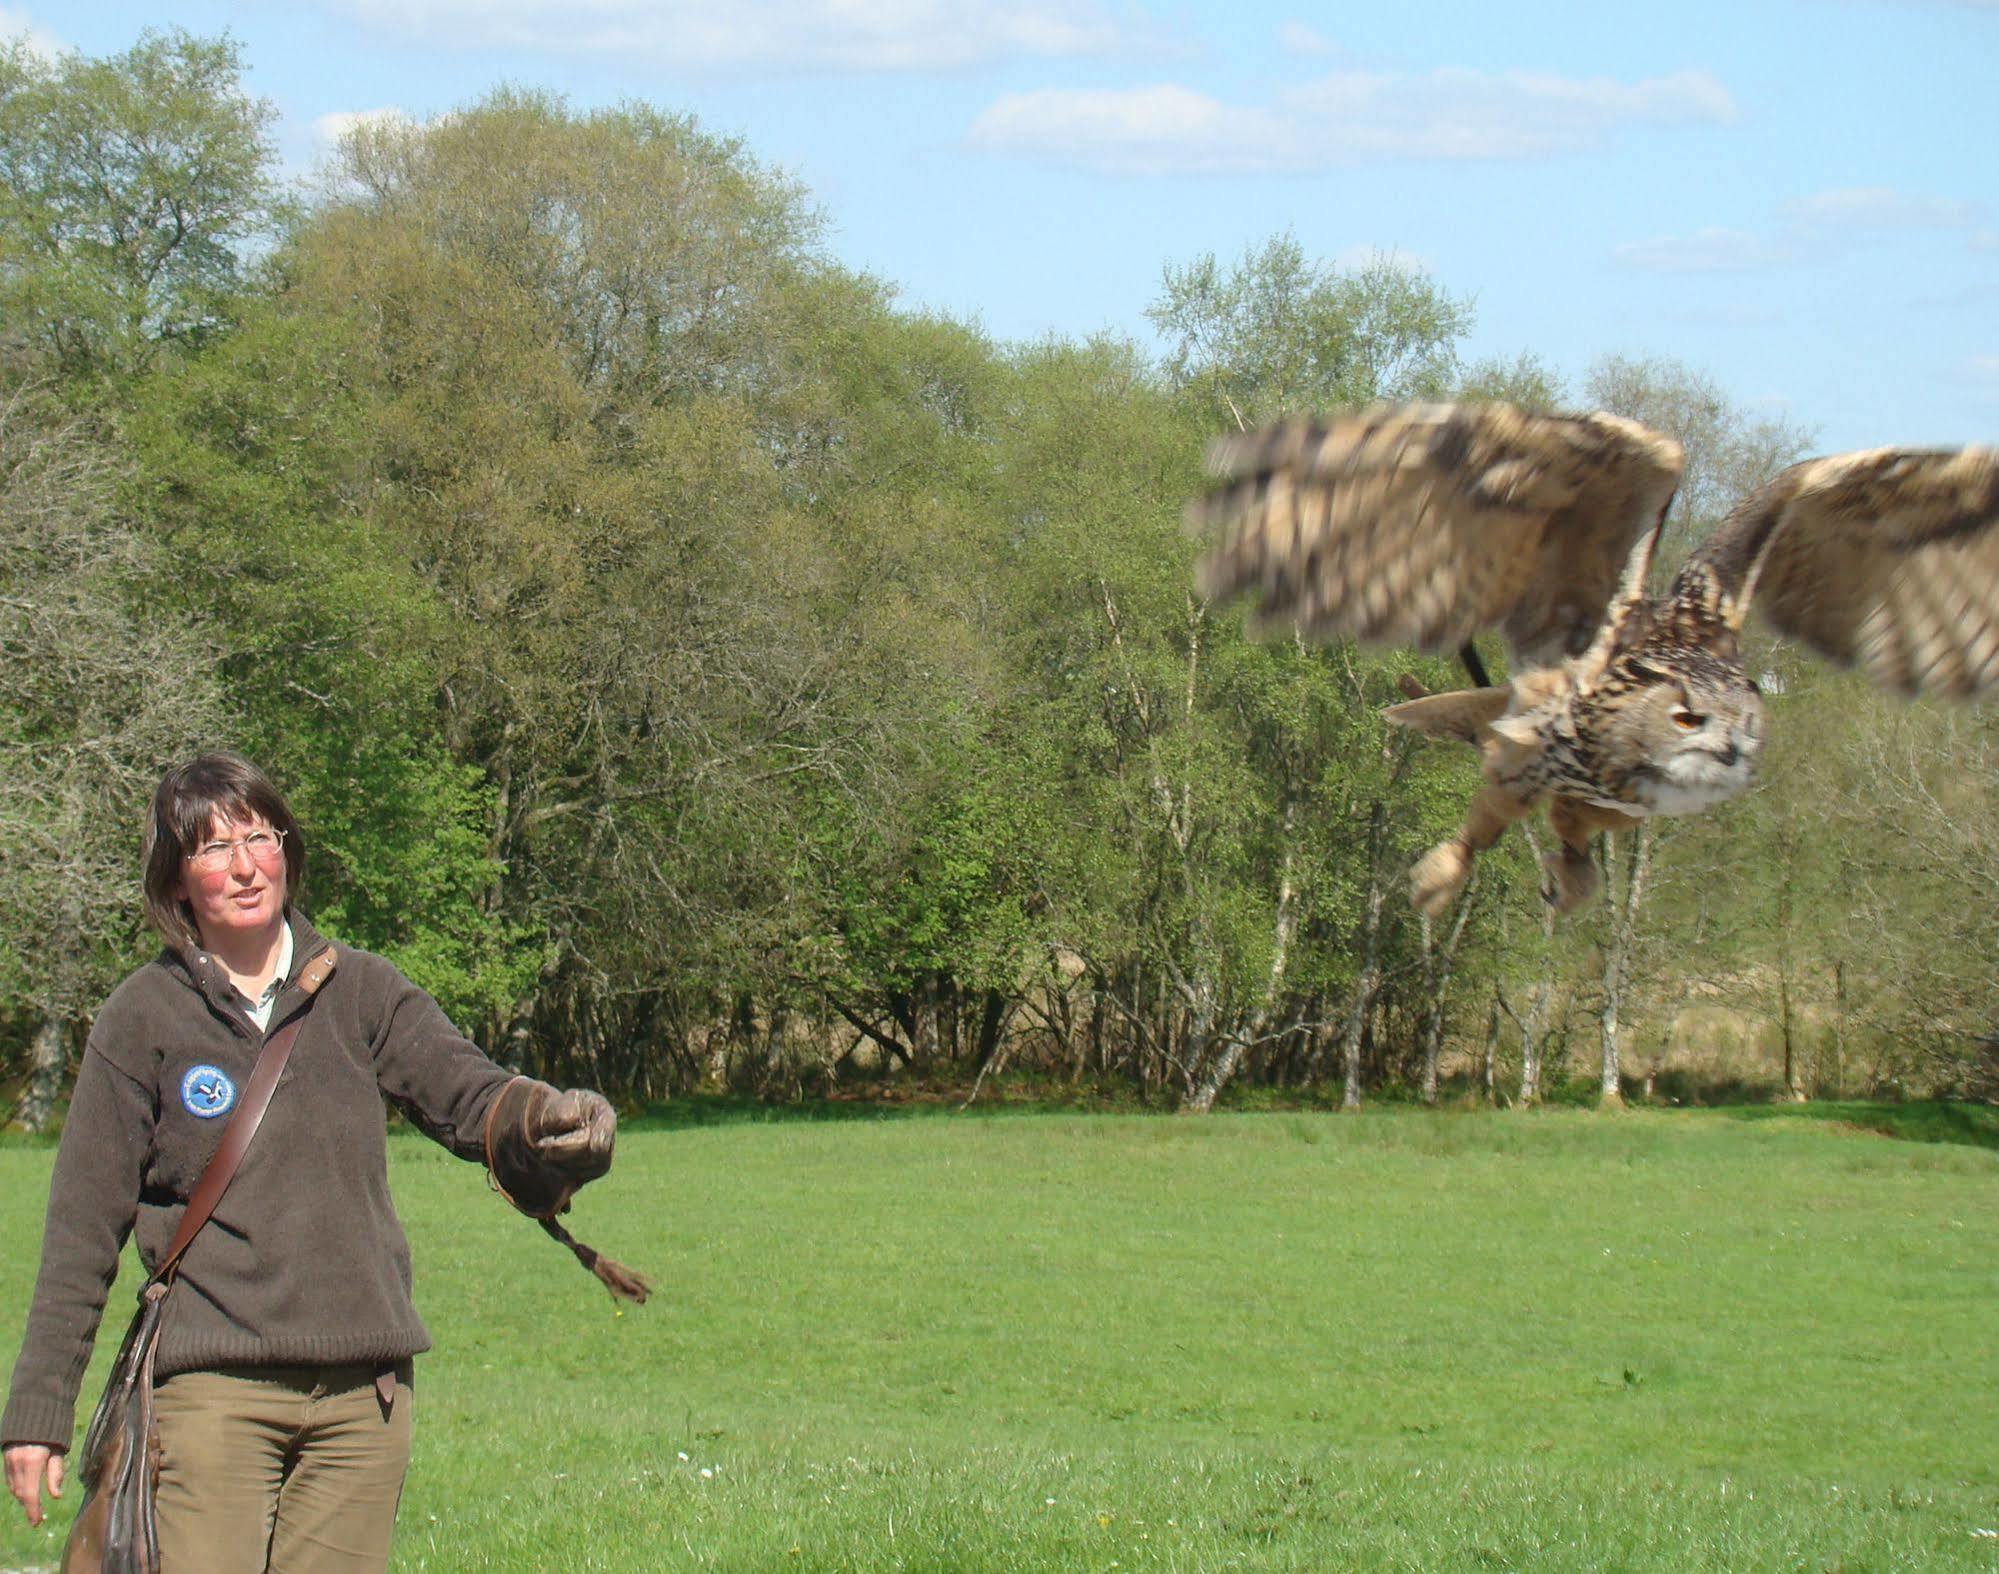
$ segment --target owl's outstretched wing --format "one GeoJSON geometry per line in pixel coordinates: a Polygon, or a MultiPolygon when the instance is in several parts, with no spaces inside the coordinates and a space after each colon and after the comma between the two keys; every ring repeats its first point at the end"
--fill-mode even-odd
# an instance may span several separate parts
{"type": "Polygon", "coordinates": [[[1384,406],[1323,422],[1296,422],[1215,442],[1207,459],[1220,484],[1188,507],[1190,526],[1220,533],[1199,574],[1210,595],[1253,594],[1260,621],[1294,623],[1308,635],[1338,634],[1437,651],[1454,650],[1486,628],[1500,628],[1521,664],[1544,666],[1587,649],[1635,545],[1652,542],[1678,483],[1683,458],[1678,444],[1628,420],[1602,413],[1578,417],[1529,414],[1506,405],[1384,406]]]}
{"type": "Polygon", "coordinates": [[[1969,447],[1953,450],[1876,449],[1809,461],[1792,467],[1745,499],[1682,570],[1675,594],[1703,599],[1729,626],[1739,628],[1751,599],[1767,621],[1842,665],[1858,666],[1883,685],[1911,694],[1927,691],[1964,698],[1999,686],[1999,448],[1969,447]]]}

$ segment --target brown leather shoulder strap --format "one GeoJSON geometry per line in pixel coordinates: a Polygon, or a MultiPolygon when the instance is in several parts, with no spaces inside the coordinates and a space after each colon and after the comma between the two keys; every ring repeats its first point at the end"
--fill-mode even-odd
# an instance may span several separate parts
{"type": "Polygon", "coordinates": [[[174,1238],[152,1277],[157,1282],[170,1278],[189,1245],[208,1220],[235,1173],[261,1123],[312,999],[334,968],[335,952],[330,946],[307,964],[298,978],[308,1000],[265,1043],[255,1063],[241,1099],[224,1132],[220,1144],[197,1183],[174,1238]]]}

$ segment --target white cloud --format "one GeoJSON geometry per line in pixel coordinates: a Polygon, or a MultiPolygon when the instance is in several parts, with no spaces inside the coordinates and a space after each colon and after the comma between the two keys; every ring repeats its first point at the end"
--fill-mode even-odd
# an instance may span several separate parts
{"type": "Polygon", "coordinates": [[[1300,114],[1320,119],[1329,137],[1347,150],[1381,157],[1456,160],[1532,158],[1596,147],[1622,126],[1726,122],[1735,118],[1735,106],[1725,87],[1708,72],[1691,71],[1626,84],[1607,78],[1575,79],[1528,72],[1486,73],[1463,68],[1443,68],[1418,77],[1340,71],[1284,96],[1300,114]]]}
{"type": "Polygon", "coordinates": [[[1416,76],[1340,71],[1281,94],[1273,105],[1233,106],[1175,83],[1116,90],[1047,90],[1003,96],[977,117],[969,138],[978,147],[1117,174],[1303,172],[1384,160],[1495,160],[1539,157],[1597,147],[1627,126],[1726,122],[1735,116],[1734,102],[1720,82],[1707,72],[1684,72],[1632,83],[1518,72],[1490,73],[1454,68],[1416,76]]]}
{"type": "Polygon", "coordinates": [[[1903,192],[1885,186],[1831,190],[1780,204],[1777,213],[1783,222],[1798,229],[1813,232],[1889,232],[1939,228],[1952,229],[1969,228],[1976,222],[1979,210],[1973,203],[1903,192]]]}
{"type": "Polygon", "coordinates": [[[1711,227],[1683,237],[1664,236],[1614,247],[1613,259],[1626,266],[1646,271],[1677,273],[1743,272],[1767,267],[1784,260],[1786,254],[1750,231],[1711,227]]]}
{"type": "MultiPolygon", "coordinates": [[[[1984,213],[1976,203],[1882,187],[1834,189],[1782,202],[1776,207],[1769,233],[1711,227],[1683,237],[1663,237],[1614,247],[1613,259],[1632,268],[1666,272],[1735,272],[1766,268],[1843,253],[1873,238],[1930,232],[1974,230],[1984,213]]],[[[1999,249],[1999,232],[1977,228],[1968,243],[1973,250],[1999,249]]]]}
{"type": "Polygon", "coordinates": [[[36,23],[28,12],[0,6],[0,44],[22,42],[30,52],[45,61],[53,61],[57,56],[70,52],[72,47],[55,33],[36,23]]]}
{"type": "Polygon", "coordinates": [[[1054,164],[1077,164],[1113,174],[1220,174],[1309,167],[1288,126],[1266,111],[1230,107],[1209,96],[1176,84],[1125,90],[1042,90],[1002,96],[978,115],[967,136],[974,147],[1035,158],[1054,164]]]}
{"type": "Polygon", "coordinates": [[[330,150],[351,131],[360,126],[407,126],[413,124],[413,118],[399,107],[390,106],[375,109],[354,111],[337,111],[319,116],[312,123],[311,128],[315,144],[323,151],[330,150]]]}
{"type": "Polygon", "coordinates": [[[1277,34],[1278,44],[1287,54],[1305,56],[1330,56],[1340,53],[1340,48],[1333,40],[1309,23],[1295,19],[1288,19],[1280,23],[1277,34]]]}
{"type": "Polygon", "coordinates": [[[736,0],[459,0],[321,0],[370,25],[443,45],[608,56],[672,67],[704,69],[747,67],[881,71],[950,69],[1003,59],[1078,57],[1122,53],[1151,38],[1149,23],[1126,7],[1115,15],[1097,0],[736,0]]]}

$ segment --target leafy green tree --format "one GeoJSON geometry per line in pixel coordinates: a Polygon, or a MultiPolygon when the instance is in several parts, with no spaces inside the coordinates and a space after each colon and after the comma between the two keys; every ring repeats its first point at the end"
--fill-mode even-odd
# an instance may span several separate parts
{"type": "MultiPolygon", "coordinates": [[[[1223,789],[1232,803],[1260,808],[1264,818],[1259,885],[1278,894],[1269,924],[1261,998],[1247,984],[1240,1024],[1220,1051],[1196,1061],[1190,1073],[1190,1104],[1205,1109],[1242,1062],[1244,1045],[1264,1042],[1281,1015],[1298,1025],[1309,1016],[1322,1023],[1306,1063],[1316,1075],[1330,1032],[1338,1037],[1350,1100],[1359,1096],[1361,1054],[1391,978],[1406,977],[1400,950],[1420,943],[1415,926],[1387,896],[1417,837],[1435,833],[1436,797],[1404,791],[1416,758],[1406,749],[1384,748],[1377,708],[1396,697],[1394,676],[1409,665],[1345,648],[1307,649],[1281,641],[1243,647],[1234,617],[1213,620],[1199,606],[1224,729],[1214,748],[1251,766],[1244,779],[1223,789]]],[[[1250,251],[1227,273],[1210,256],[1165,272],[1162,292],[1147,313],[1169,342],[1167,379],[1191,419],[1234,427],[1396,397],[1441,396],[1464,381],[1456,345],[1472,324],[1470,309],[1417,272],[1384,258],[1350,271],[1308,261],[1293,238],[1281,235],[1250,251]]],[[[1536,365],[1478,367],[1488,391],[1548,392],[1536,365]]],[[[1462,776],[1466,762],[1425,755],[1418,775],[1462,776]]]]}
{"type": "Polygon", "coordinates": [[[18,40],[0,49],[0,315],[10,347],[86,382],[142,369],[163,345],[196,342],[226,319],[241,281],[246,247],[268,232],[272,107],[242,90],[239,46],[229,39],[202,40],[178,28],[144,34],[129,51],[98,59],[70,53],[48,61],[18,40]]]}
{"type": "Polygon", "coordinates": [[[357,344],[349,321],[265,304],[238,305],[239,327],[196,354],[159,367],[134,389],[127,429],[135,466],[129,494],[178,572],[150,580],[144,596],[162,615],[203,618],[213,632],[217,675],[228,700],[231,728],[214,736],[251,752],[284,786],[309,836],[306,897],[314,917],[340,939],[385,953],[468,1025],[507,1013],[529,986],[538,954],[531,937],[486,910],[501,869],[485,836],[492,789],[448,754],[438,716],[430,653],[445,628],[434,598],[370,514],[372,454],[357,344]]]}
{"type": "MultiPolygon", "coordinates": [[[[662,1055],[689,1065],[704,1022],[774,1025],[830,987],[859,988],[836,944],[844,924],[893,930],[823,884],[818,837],[835,824],[864,839],[856,866],[895,869],[898,847],[919,863],[947,841],[961,795],[938,783],[936,762],[964,758],[979,736],[977,597],[982,340],[955,325],[894,313],[880,284],[834,267],[816,252],[817,219],[791,181],[760,168],[736,143],[639,105],[578,116],[547,96],[506,92],[429,127],[370,127],[352,137],[287,266],[295,299],[361,321],[370,478],[365,515],[430,596],[441,620],[428,657],[449,754],[492,788],[488,849],[505,867],[493,912],[546,942],[535,984],[497,1035],[523,1035],[595,1076],[639,1080],[662,1055]]],[[[900,992],[892,975],[860,991],[879,1004],[900,992]]]]}
{"type": "Polygon", "coordinates": [[[1465,402],[1507,402],[1533,411],[1559,411],[1567,406],[1569,396],[1560,375],[1529,351],[1511,358],[1487,357],[1462,367],[1450,397],[1465,402]]]}
{"type": "Polygon", "coordinates": [[[1838,901],[1809,911],[1802,943],[1821,1002],[1830,992],[1841,1071],[1846,1067],[1848,1039],[1865,1046],[1858,1070],[1861,1083],[1883,1091],[1930,1091],[1991,1101],[1999,1096],[1992,1039],[1999,1028],[1999,998],[1990,961],[1999,926],[1999,837],[1995,837],[1992,806],[1999,783],[1999,729],[1989,709],[1907,701],[1874,690],[1852,674],[1825,677],[1826,700],[1844,712],[1845,727],[1821,736],[1821,748],[1799,766],[1811,782],[1816,813],[1803,824],[1799,861],[1809,873],[1830,872],[1838,901]]]}
{"type": "Polygon", "coordinates": [[[1163,270],[1161,292],[1146,313],[1168,345],[1166,369],[1173,384],[1210,409],[1210,419],[1250,427],[1287,414],[1330,410],[1381,398],[1440,397],[1458,380],[1457,344],[1473,324],[1470,304],[1452,297],[1422,272],[1385,256],[1349,269],[1311,261],[1288,232],[1249,249],[1233,267],[1225,270],[1212,254],[1163,270]]]}

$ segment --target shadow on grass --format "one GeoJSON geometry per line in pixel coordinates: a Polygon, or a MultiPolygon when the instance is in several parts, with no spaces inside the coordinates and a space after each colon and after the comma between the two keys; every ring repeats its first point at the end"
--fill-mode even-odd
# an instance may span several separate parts
{"type": "Polygon", "coordinates": [[[1739,1105],[1724,1112],[1744,1121],[1816,1121],[1842,1125],[1902,1140],[1963,1145],[1999,1150],[1999,1108],[1977,1104],[1937,1101],[1894,1103],[1834,1101],[1797,1104],[1739,1105]]]}
{"type": "Polygon", "coordinates": [[[894,1121],[953,1117],[1012,1118],[1050,1115],[1172,1113],[1171,1104],[1148,1103],[1132,1095],[1106,1094],[1091,1089],[985,1092],[966,1109],[967,1087],[899,1085],[891,1089],[874,1088],[839,1097],[809,1097],[770,1103],[748,1095],[695,1095],[651,1104],[635,1115],[620,1117],[621,1129],[667,1130],[752,1124],[894,1121]]]}
{"type": "MultiPolygon", "coordinates": [[[[964,1089],[908,1087],[833,1098],[818,1097],[771,1104],[741,1095],[699,1095],[655,1104],[621,1122],[628,1129],[666,1130],[756,1124],[908,1120],[957,1117],[1000,1118],[1084,1114],[1172,1114],[1173,1105],[1100,1090],[1017,1089],[1005,1097],[982,1096],[969,1110],[962,1109],[964,1089]]],[[[1749,1102],[1707,1107],[1708,1112],[1747,1122],[1815,1121],[1866,1131],[1899,1140],[1999,1149],[1999,1107],[1939,1101],[1901,1102],[1827,1101],[1801,1104],[1749,1102]]],[[[1337,1108],[1337,1088],[1322,1098],[1247,1089],[1218,1107],[1235,1114],[1324,1113],[1337,1108]]],[[[1368,1106],[1371,1114],[1395,1113],[1418,1119],[1485,1112],[1460,1100],[1426,1112],[1416,1100],[1375,1097],[1368,1106]]]]}

